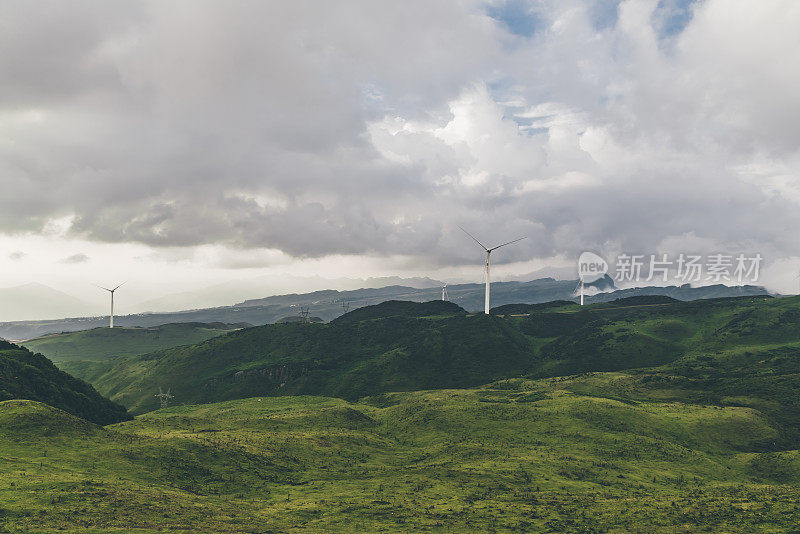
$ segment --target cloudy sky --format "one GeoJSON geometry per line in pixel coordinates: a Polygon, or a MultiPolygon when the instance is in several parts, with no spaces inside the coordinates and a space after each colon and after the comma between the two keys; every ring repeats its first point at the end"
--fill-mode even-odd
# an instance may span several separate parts
{"type": "Polygon", "coordinates": [[[609,257],[621,253],[760,253],[765,257],[764,285],[790,292],[800,256],[800,4],[795,0],[453,0],[388,2],[369,0],[267,2],[7,0],[0,5],[0,287],[39,281],[73,294],[127,278],[139,301],[169,289],[180,291],[259,276],[365,277],[391,275],[480,280],[480,250],[457,229],[460,224],[491,245],[525,235],[529,239],[496,254],[500,277],[571,265],[584,249],[609,257]]]}

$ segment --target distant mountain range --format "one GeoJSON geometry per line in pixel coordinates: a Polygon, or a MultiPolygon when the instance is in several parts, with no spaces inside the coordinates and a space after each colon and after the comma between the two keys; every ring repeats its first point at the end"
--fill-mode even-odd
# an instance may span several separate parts
{"type": "Polygon", "coordinates": [[[91,314],[93,307],[88,303],[77,298],[44,285],[35,283],[22,285],[8,288],[0,288],[0,321],[32,319],[54,319],[69,316],[91,314]]]}
{"type": "MultiPolygon", "coordinates": [[[[223,323],[247,323],[254,325],[273,323],[283,318],[299,315],[301,307],[308,307],[310,315],[328,321],[342,315],[345,311],[390,300],[403,300],[421,302],[442,299],[441,282],[428,279],[417,279],[420,284],[429,287],[412,287],[401,285],[340,291],[331,289],[304,293],[280,295],[248,300],[234,305],[165,313],[143,313],[115,317],[115,325],[148,327],[180,322],[223,323]]],[[[600,292],[586,297],[586,303],[610,301],[619,298],[640,295],[664,295],[685,301],[708,298],[769,294],[764,288],[755,286],[735,286],[716,285],[697,287],[684,286],[648,287],[615,290],[612,278],[607,277],[587,285],[587,291],[600,292]]],[[[543,278],[526,282],[496,282],[492,284],[492,305],[497,306],[514,303],[531,304],[560,300],[574,300],[577,281],[543,278]]],[[[13,340],[24,340],[47,334],[83,330],[107,325],[107,317],[96,316],[63,319],[16,321],[0,323],[0,337],[13,340]]],[[[447,285],[448,299],[467,310],[474,311],[483,309],[484,285],[475,283],[447,285]]]]}
{"type": "MultiPolygon", "coordinates": [[[[171,293],[164,292],[162,287],[149,287],[151,293],[161,294],[155,299],[140,294],[141,288],[134,282],[125,285],[117,296],[117,310],[126,313],[166,313],[187,310],[207,309],[226,305],[258,295],[274,295],[295,291],[305,293],[318,290],[333,289],[344,291],[362,288],[379,288],[387,286],[399,285],[415,288],[428,288],[441,287],[443,282],[425,277],[336,278],[332,279],[315,276],[308,277],[271,275],[247,278],[209,286],[197,290],[171,293]]],[[[107,293],[87,284],[80,295],[87,297],[88,301],[38,283],[30,283],[22,285],[0,289],[0,321],[18,321],[59,319],[67,317],[88,317],[102,313],[107,309],[107,293]]]]}
{"type": "Polygon", "coordinates": [[[263,276],[233,281],[211,286],[198,290],[168,294],[133,305],[130,310],[138,313],[157,312],[170,312],[186,310],[211,308],[250,297],[254,294],[273,295],[296,291],[308,292],[329,289],[345,291],[363,288],[378,288],[395,285],[400,285],[415,288],[424,288],[441,287],[443,282],[425,277],[402,278],[397,276],[373,278],[342,278],[330,279],[317,276],[309,277],[285,276],[263,276]]]}

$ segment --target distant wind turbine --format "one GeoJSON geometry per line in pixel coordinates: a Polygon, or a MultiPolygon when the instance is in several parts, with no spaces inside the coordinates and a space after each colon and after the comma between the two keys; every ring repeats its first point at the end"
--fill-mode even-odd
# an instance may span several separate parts
{"type": "Polygon", "coordinates": [[[444,284],[444,285],[442,288],[442,301],[444,301],[448,300],[447,285],[448,284],[444,284]]]}
{"type": "Polygon", "coordinates": [[[512,244],[527,238],[525,237],[520,238],[489,248],[485,246],[471,234],[463,228],[459,226],[461,230],[475,241],[486,252],[485,273],[485,308],[484,313],[488,316],[490,308],[490,260],[491,252],[507,245],[512,244]]]}
{"type": "Polygon", "coordinates": [[[113,289],[109,289],[101,286],[96,286],[99,288],[108,291],[111,295],[110,315],[110,319],[109,328],[114,328],[114,292],[127,282],[123,282],[113,289]]]}
{"type": "Polygon", "coordinates": [[[575,289],[576,292],[579,288],[580,290],[580,305],[583,306],[584,304],[584,280],[582,274],[578,283],[578,284],[575,289]]]}

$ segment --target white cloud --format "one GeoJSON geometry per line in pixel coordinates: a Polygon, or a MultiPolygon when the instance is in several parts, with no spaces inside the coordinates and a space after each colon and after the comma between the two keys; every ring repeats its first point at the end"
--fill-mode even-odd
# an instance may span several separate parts
{"type": "Polygon", "coordinates": [[[790,0],[710,0],[690,4],[685,28],[668,29],[679,4],[629,0],[612,9],[590,0],[548,0],[530,5],[539,22],[530,36],[512,35],[478,0],[384,4],[355,0],[335,3],[149,2],[133,5],[76,1],[69,7],[12,1],[0,9],[9,29],[0,39],[0,177],[0,227],[11,250],[25,250],[29,255],[4,264],[13,279],[36,274],[25,269],[54,238],[68,242],[55,260],[84,249],[100,271],[120,256],[105,251],[136,250],[135,258],[168,277],[191,265],[210,281],[236,269],[295,268],[300,264],[337,272],[337,258],[369,258],[370,275],[393,274],[412,265],[457,271],[475,261],[454,225],[468,225],[490,241],[510,235],[530,235],[525,244],[507,252],[506,261],[531,264],[574,255],[583,250],[655,252],[660,247],[714,247],[734,253],[756,245],[770,262],[797,256],[800,194],[800,71],[795,64],[800,51],[800,6],[790,0]]]}

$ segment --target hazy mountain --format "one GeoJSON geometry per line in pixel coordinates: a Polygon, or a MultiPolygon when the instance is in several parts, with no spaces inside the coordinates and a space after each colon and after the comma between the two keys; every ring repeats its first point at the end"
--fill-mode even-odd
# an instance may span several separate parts
{"type": "Polygon", "coordinates": [[[36,283],[30,283],[24,285],[6,288],[0,288],[0,321],[35,319],[52,319],[71,316],[86,315],[93,313],[93,306],[77,298],[44,285],[36,283]]]}
{"type": "Polygon", "coordinates": [[[252,299],[257,295],[264,297],[292,293],[306,293],[323,290],[338,290],[342,291],[398,285],[419,289],[441,287],[443,282],[425,277],[404,278],[400,277],[358,278],[342,278],[332,279],[320,277],[264,276],[254,278],[223,283],[198,290],[167,294],[161,297],[150,299],[134,305],[130,309],[138,313],[157,312],[172,312],[184,310],[193,310],[227,305],[231,303],[252,299]]]}

